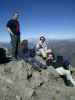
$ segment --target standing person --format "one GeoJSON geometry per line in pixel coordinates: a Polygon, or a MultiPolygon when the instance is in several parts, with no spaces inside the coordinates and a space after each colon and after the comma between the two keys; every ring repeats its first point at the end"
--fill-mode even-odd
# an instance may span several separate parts
{"type": "Polygon", "coordinates": [[[7,30],[10,34],[11,39],[12,53],[12,57],[16,59],[17,59],[18,51],[19,46],[20,42],[20,27],[18,19],[19,19],[19,14],[16,12],[15,12],[12,17],[7,23],[6,28],[7,26],[7,30]]]}

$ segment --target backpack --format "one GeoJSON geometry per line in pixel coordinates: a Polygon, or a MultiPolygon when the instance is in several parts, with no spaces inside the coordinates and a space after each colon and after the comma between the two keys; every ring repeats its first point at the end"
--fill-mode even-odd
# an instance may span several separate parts
{"type": "Polygon", "coordinates": [[[69,69],[70,62],[68,60],[64,60],[63,62],[63,66],[66,70],[70,70],[69,69]]]}
{"type": "Polygon", "coordinates": [[[1,48],[0,49],[0,61],[5,58],[6,58],[6,53],[5,49],[1,48]]]}
{"type": "Polygon", "coordinates": [[[8,62],[12,60],[8,57],[6,57],[6,50],[4,48],[0,48],[0,64],[8,63],[8,62]]]}
{"type": "Polygon", "coordinates": [[[57,56],[57,61],[55,62],[57,62],[59,66],[63,66],[64,69],[69,70],[69,66],[70,62],[66,59],[63,58],[63,56],[57,56]]]}
{"type": "Polygon", "coordinates": [[[56,61],[57,62],[61,64],[63,63],[63,56],[59,55],[58,54],[56,61]]]}

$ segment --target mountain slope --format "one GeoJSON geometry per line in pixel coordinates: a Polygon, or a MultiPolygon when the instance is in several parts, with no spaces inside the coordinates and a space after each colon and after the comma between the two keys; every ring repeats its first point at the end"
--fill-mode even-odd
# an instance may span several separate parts
{"type": "MultiPolygon", "coordinates": [[[[20,60],[22,61],[11,61],[10,63],[6,64],[0,65],[0,100],[75,100],[75,87],[67,87],[64,83],[64,82],[55,71],[51,66],[47,69],[42,69],[42,71],[40,72],[37,71],[32,68],[32,64],[31,66],[30,64],[25,62],[26,61],[20,60]]],[[[73,76],[75,79],[75,72],[74,70],[73,76]]]]}

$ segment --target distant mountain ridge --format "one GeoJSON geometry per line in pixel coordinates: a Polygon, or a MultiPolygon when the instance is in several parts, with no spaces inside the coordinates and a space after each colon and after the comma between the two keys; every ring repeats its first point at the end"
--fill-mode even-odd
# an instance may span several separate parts
{"type": "Polygon", "coordinates": [[[11,47],[10,43],[4,43],[0,42],[0,47],[10,48],[11,47]]]}

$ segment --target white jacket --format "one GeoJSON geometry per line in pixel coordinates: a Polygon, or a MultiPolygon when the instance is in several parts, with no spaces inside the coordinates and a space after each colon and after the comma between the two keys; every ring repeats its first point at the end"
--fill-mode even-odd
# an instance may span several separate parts
{"type": "Polygon", "coordinates": [[[43,42],[39,41],[36,46],[37,51],[38,50],[41,49],[41,48],[46,50],[47,48],[47,42],[41,43],[43,42]]]}

